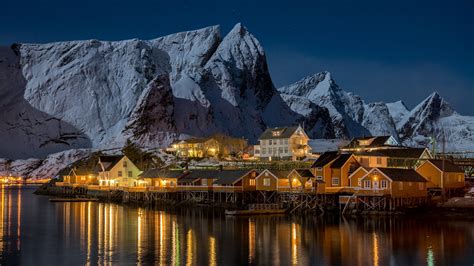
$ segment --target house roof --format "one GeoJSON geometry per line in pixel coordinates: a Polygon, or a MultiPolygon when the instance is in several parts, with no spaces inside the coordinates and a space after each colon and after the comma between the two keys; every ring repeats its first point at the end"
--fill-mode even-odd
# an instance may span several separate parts
{"type": "Polygon", "coordinates": [[[375,168],[377,169],[391,179],[391,180],[399,182],[427,182],[427,180],[417,172],[416,171],[412,169],[390,168],[375,168]]]}
{"type": "Polygon", "coordinates": [[[417,159],[421,157],[425,151],[427,149],[423,148],[395,148],[393,149],[383,149],[374,151],[360,152],[355,153],[356,155],[371,156],[387,157],[394,158],[406,158],[417,159]]]}
{"type": "Polygon", "coordinates": [[[290,138],[295,132],[299,127],[300,126],[294,126],[290,127],[283,127],[267,128],[261,135],[259,139],[275,139],[290,138]],[[280,132],[278,136],[274,135],[273,132],[280,132]]]}
{"type": "Polygon", "coordinates": [[[180,141],[182,142],[189,143],[203,143],[207,141],[209,139],[203,138],[192,138],[184,140],[180,141]]]}
{"type": "Polygon", "coordinates": [[[311,168],[322,167],[329,163],[338,157],[338,155],[336,151],[332,151],[334,152],[326,152],[321,155],[313,164],[311,167],[311,168]]]}
{"type": "Polygon", "coordinates": [[[352,155],[353,154],[340,154],[334,162],[332,163],[330,167],[333,168],[341,168],[349,159],[352,155]]]}
{"type": "Polygon", "coordinates": [[[106,171],[108,171],[112,169],[124,156],[122,155],[115,156],[115,155],[113,156],[101,156],[99,157],[99,161],[103,164],[105,172],[106,171]]]}
{"type": "Polygon", "coordinates": [[[254,170],[250,170],[246,169],[248,170],[226,170],[218,171],[220,172],[216,174],[217,180],[213,182],[213,184],[220,185],[229,185],[233,184],[243,177],[244,176],[251,171],[255,171],[254,170]]]}
{"type": "Polygon", "coordinates": [[[310,178],[314,177],[313,173],[308,169],[294,169],[298,174],[301,177],[306,178],[310,178]]]}
{"type": "MultiPolygon", "coordinates": [[[[460,172],[464,173],[464,171],[458,166],[454,164],[450,161],[448,160],[444,160],[444,172],[460,172]]],[[[429,159],[428,161],[432,163],[435,167],[442,171],[443,169],[443,160],[441,159],[429,159]]]]}
{"type": "Polygon", "coordinates": [[[74,173],[79,176],[88,175],[94,175],[98,174],[98,169],[93,169],[79,168],[75,168],[77,169],[73,169],[74,173]]]}
{"type": "Polygon", "coordinates": [[[284,179],[288,178],[288,176],[291,172],[292,171],[282,170],[269,170],[267,169],[268,173],[269,172],[279,179],[284,179]]]}
{"type": "Polygon", "coordinates": [[[342,148],[359,148],[357,147],[371,148],[385,146],[394,146],[392,145],[388,145],[384,144],[392,137],[390,136],[371,136],[369,137],[365,137],[353,138],[349,144],[342,148]],[[372,138],[372,141],[367,145],[361,145],[360,146],[359,141],[364,140],[371,140],[372,138]]]}
{"type": "Polygon", "coordinates": [[[142,178],[178,178],[184,175],[184,172],[180,170],[169,170],[153,168],[152,169],[148,169],[139,175],[142,178]]]}

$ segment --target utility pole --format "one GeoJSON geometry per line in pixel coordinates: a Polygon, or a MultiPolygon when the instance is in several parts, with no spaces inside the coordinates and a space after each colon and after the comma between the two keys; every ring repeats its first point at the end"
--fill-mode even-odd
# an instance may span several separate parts
{"type": "Polygon", "coordinates": [[[445,150],[446,138],[444,128],[442,130],[442,167],[441,182],[441,186],[442,192],[441,190],[442,201],[445,201],[445,191],[444,187],[445,179],[445,150]]]}

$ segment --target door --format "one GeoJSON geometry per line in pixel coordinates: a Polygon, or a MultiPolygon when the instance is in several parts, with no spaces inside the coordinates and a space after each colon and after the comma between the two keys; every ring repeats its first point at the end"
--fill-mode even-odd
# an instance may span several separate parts
{"type": "Polygon", "coordinates": [[[379,189],[379,182],[380,181],[376,180],[374,181],[373,182],[373,188],[375,189],[379,189]]]}

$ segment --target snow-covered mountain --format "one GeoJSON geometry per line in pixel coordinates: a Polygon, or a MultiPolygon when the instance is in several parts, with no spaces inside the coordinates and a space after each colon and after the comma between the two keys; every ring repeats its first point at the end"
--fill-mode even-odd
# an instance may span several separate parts
{"type": "MultiPolygon", "coordinates": [[[[336,136],[340,138],[347,138],[361,136],[388,134],[396,132],[394,124],[384,103],[371,104],[367,106],[360,97],[349,92],[342,90],[331,77],[331,73],[327,72],[323,72],[303,78],[295,83],[278,89],[282,94],[285,99],[290,99],[290,95],[302,97],[310,101],[316,105],[327,108],[332,120],[336,136]]],[[[292,110],[298,110],[298,107],[293,107],[292,110]]],[[[305,115],[303,112],[299,114],[305,115]]],[[[291,103],[287,101],[288,104],[293,104],[291,103]]]]}
{"type": "Polygon", "coordinates": [[[454,111],[451,105],[447,102],[435,91],[428,97],[409,112],[399,123],[399,133],[401,138],[408,144],[426,146],[430,141],[430,137],[437,140],[438,150],[441,148],[444,137],[446,143],[445,147],[447,151],[470,151],[474,150],[474,117],[463,116],[454,111]]]}
{"type": "Polygon", "coordinates": [[[436,91],[410,111],[402,101],[385,104],[381,102],[366,104],[360,97],[341,89],[331,77],[330,72],[323,72],[306,77],[295,83],[278,89],[291,109],[307,118],[309,113],[308,102],[312,103],[316,106],[322,106],[327,108],[332,119],[337,137],[348,138],[365,135],[391,135],[397,138],[406,145],[415,146],[428,146],[430,142],[430,137],[437,141],[437,149],[441,150],[442,134],[443,130],[446,137],[446,151],[474,151],[474,117],[458,115],[453,109],[436,91]]]}
{"type": "Polygon", "coordinates": [[[275,88],[270,77],[264,51],[256,38],[239,23],[222,39],[218,26],[173,34],[152,40],[100,41],[96,40],[61,42],[45,44],[19,44],[0,50],[0,100],[6,111],[0,114],[0,157],[23,158],[30,156],[43,157],[50,153],[73,148],[101,148],[120,147],[128,138],[146,146],[163,147],[182,135],[205,136],[214,133],[222,133],[246,138],[253,142],[266,127],[290,125],[303,122],[312,137],[333,137],[331,121],[324,109],[315,106],[312,116],[306,117],[290,109],[275,88]]]}

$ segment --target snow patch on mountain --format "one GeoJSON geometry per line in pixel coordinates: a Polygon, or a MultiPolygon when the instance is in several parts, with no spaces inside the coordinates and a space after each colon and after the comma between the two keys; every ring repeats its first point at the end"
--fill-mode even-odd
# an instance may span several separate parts
{"type": "Polygon", "coordinates": [[[391,135],[398,139],[398,134],[396,130],[396,127],[388,108],[386,104],[382,102],[377,102],[375,103],[371,103],[365,106],[364,110],[365,108],[363,119],[361,125],[368,129],[369,129],[371,136],[378,136],[391,135]]]}
{"type": "Polygon", "coordinates": [[[392,117],[397,129],[399,128],[401,121],[403,121],[406,116],[409,115],[410,112],[403,101],[400,100],[395,102],[389,103],[386,104],[388,108],[389,112],[392,117]]]}

